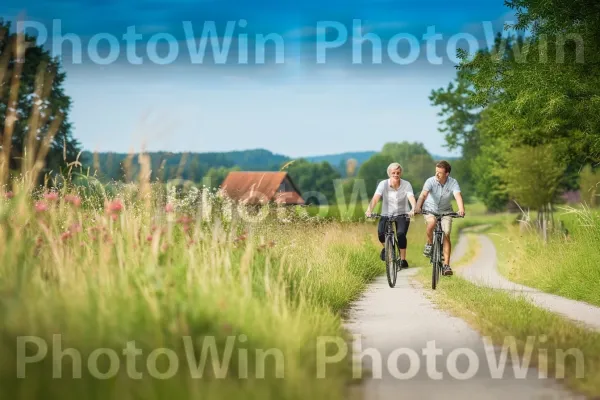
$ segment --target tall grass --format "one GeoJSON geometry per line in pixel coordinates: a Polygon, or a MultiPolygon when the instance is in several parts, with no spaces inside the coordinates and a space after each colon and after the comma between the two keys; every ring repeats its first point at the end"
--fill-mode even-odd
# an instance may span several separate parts
{"type": "MultiPolygon", "coordinates": [[[[17,97],[24,39],[19,35],[12,49],[17,60],[12,74],[0,167],[0,347],[0,396],[13,399],[136,398],[247,398],[266,399],[345,398],[351,355],[328,367],[326,379],[317,378],[320,336],[344,336],[340,313],[382,269],[370,227],[323,221],[289,209],[241,209],[205,190],[186,197],[164,191],[165,184],[151,184],[148,158],[141,154],[139,180],[108,189],[81,171],[85,185],[76,185],[71,173],[79,164],[72,164],[67,176],[43,177],[43,162],[62,118],[58,117],[39,142],[33,137],[49,114],[34,108],[21,171],[10,171],[11,142],[17,97]],[[196,369],[205,356],[205,365],[196,369]]],[[[44,100],[51,79],[40,65],[35,94],[44,100]]],[[[0,57],[0,83],[5,79],[9,57],[0,57]]]]}
{"type": "Polygon", "coordinates": [[[597,247],[600,242],[600,215],[592,210],[584,208],[565,208],[557,217],[564,221],[568,229],[549,238],[548,244],[544,242],[534,230],[505,223],[503,228],[496,230],[491,236],[499,250],[506,254],[506,262],[499,265],[500,272],[513,281],[551,293],[600,306],[600,254],[597,247]]]}
{"type": "MultiPolygon", "coordinates": [[[[45,193],[38,199],[30,199],[24,192],[0,202],[0,309],[4,381],[0,392],[12,398],[73,398],[93,392],[100,396],[160,398],[176,394],[177,398],[243,396],[254,398],[304,398],[308,396],[343,398],[348,359],[330,368],[326,381],[316,379],[317,343],[319,336],[343,336],[340,313],[382,268],[370,229],[351,224],[317,223],[296,217],[294,213],[267,216],[262,222],[250,222],[234,211],[229,217],[222,205],[208,212],[201,208],[196,214],[180,212],[177,204],[160,205],[154,198],[147,209],[140,194],[129,202],[121,198],[107,199],[103,208],[84,207],[88,200],[66,190],[45,193]],[[187,336],[196,343],[193,352],[199,357],[204,352],[201,346],[214,337],[220,358],[227,349],[233,354],[224,379],[216,379],[209,362],[202,379],[193,379],[187,365],[191,352],[183,343],[187,336]],[[26,379],[14,379],[19,336],[37,336],[49,346],[45,359],[27,364],[26,379]],[[176,376],[165,380],[151,378],[144,364],[152,350],[163,347],[171,349],[180,361],[176,376]],[[90,353],[99,348],[114,349],[121,359],[116,377],[101,382],[85,365],[90,353]],[[70,347],[81,353],[83,379],[72,379],[73,370],[69,356],[62,357],[63,379],[51,379],[58,367],[52,363],[53,334],[60,335],[62,349],[70,347]],[[249,379],[256,375],[255,349],[273,349],[285,362],[278,371],[273,355],[266,363],[265,379],[249,379]],[[137,382],[126,369],[126,359],[122,352],[132,340],[143,350],[136,367],[145,377],[137,382]],[[247,350],[249,380],[239,373],[247,365],[237,360],[241,349],[247,350]],[[228,348],[228,336],[234,339],[228,348]]],[[[158,371],[168,371],[167,357],[161,356],[158,371]]],[[[99,370],[106,372],[110,365],[101,357],[99,370]]],[[[32,344],[27,354],[34,355],[38,347],[32,344]]]]}

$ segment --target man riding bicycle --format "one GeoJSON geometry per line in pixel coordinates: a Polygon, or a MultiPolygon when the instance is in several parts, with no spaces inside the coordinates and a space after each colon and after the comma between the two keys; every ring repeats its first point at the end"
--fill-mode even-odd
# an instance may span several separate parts
{"type": "MultiPolygon", "coordinates": [[[[408,208],[409,201],[413,210],[415,209],[415,199],[412,186],[408,181],[401,179],[403,169],[399,163],[391,163],[387,169],[387,174],[389,178],[380,182],[372,199],[365,213],[366,217],[371,217],[372,211],[380,199],[383,199],[381,216],[378,226],[378,238],[381,244],[384,245],[385,239],[386,223],[390,216],[402,214],[414,214],[408,208]]],[[[396,226],[396,232],[401,261],[400,268],[408,268],[409,266],[406,260],[407,234],[410,223],[410,218],[402,218],[394,221],[396,226]]],[[[385,246],[381,251],[380,258],[385,262],[385,246]]]]}
{"type": "MultiPolygon", "coordinates": [[[[436,175],[426,180],[416,205],[415,213],[421,213],[422,208],[437,213],[453,212],[452,205],[452,198],[455,197],[459,209],[458,213],[461,217],[465,215],[464,203],[462,197],[460,187],[456,179],[450,177],[451,167],[447,161],[441,161],[436,164],[436,175]]],[[[451,247],[450,235],[452,227],[452,217],[446,216],[442,218],[441,224],[444,235],[443,251],[444,259],[442,270],[442,275],[453,275],[450,265],[451,247]]],[[[431,256],[433,236],[433,232],[436,222],[435,217],[431,215],[424,215],[424,220],[427,225],[426,232],[427,240],[423,254],[428,257],[431,256]]]]}

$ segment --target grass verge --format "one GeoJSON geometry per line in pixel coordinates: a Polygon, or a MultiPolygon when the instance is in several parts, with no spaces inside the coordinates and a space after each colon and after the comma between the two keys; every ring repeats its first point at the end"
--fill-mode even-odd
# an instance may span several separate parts
{"type": "MultiPolygon", "coordinates": [[[[531,365],[548,371],[548,376],[564,382],[567,387],[591,397],[600,396],[600,334],[583,328],[555,314],[535,306],[522,297],[515,297],[502,291],[477,286],[455,275],[451,279],[444,278],[442,283],[435,292],[430,291],[430,296],[440,307],[465,320],[484,336],[490,336],[495,345],[502,346],[506,337],[515,337],[520,358],[525,352],[528,337],[540,338],[544,337],[548,339],[543,344],[536,340],[532,346],[531,365]],[[580,353],[582,361],[578,369],[577,359],[571,355],[563,358],[560,352],[572,349],[580,353]]],[[[428,268],[423,268],[416,277],[428,288],[430,276],[428,268]]]]}
{"type": "Polygon", "coordinates": [[[600,254],[597,247],[600,242],[600,216],[596,213],[579,210],[575,213],[571,212],[557,215],[559,219],[564,219],[569,227],[568,235],[559,234],[552,236],[546,244],[537,233],[508,222],[496,225],[488,232],[498,251],[499,263],[499,272],[509,280],[550,293],[575,300],[582,301],[600,307],[600,254]]]}

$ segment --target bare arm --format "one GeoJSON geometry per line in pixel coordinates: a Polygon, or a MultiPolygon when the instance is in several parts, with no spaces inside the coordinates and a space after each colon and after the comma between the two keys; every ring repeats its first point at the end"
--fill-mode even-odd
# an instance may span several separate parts
{"type": "Polygon", "coordinates": [[[420,194],[419,198],[416,205],[415,213],[420,213],[424,202],[428,196],[429,192],[430,191],[424,190],[422,190],[420,194]]]}
{"type": "Polygon", "coordinates": [[[377,194],[375,194],[370,202],[366,212],[365,213],[366,216],[371,216],[369,215],[373,212],[372,211],[378,202],[381,198],[381,195],[377,194]]]}
{"type": "Polygon", "coordinates": [[[465,214],[464,204],[461,192],[458,192],[454,193],[455,200],[456,199],[459,211],[457,212],[462,216],[466,215],[465,214]]]}
{"type": "Polygon", "coordinates": [[[408,199],[411,205],[411,212],[415,213],[416,203],[415,196],[412,194],[408,196],[408,199]]]}

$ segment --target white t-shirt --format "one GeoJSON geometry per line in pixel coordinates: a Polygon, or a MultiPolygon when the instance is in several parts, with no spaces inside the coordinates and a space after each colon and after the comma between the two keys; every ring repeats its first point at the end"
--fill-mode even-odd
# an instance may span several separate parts
{"type": "Polygon", "coordinates": [[[408,197],[414,197],[412,185],[407,181],[401,179],[399,189],[395,189],[390,186],[390,179],[387,179],[380,182],[376,190],[375,194],[378,194],[382,196],[383,205],[381,215],[388,216],[409,213],[410,209],[409,204],[408,197]]]}

